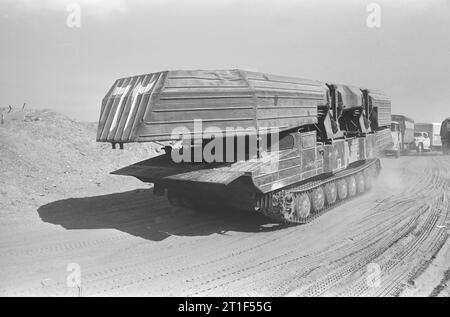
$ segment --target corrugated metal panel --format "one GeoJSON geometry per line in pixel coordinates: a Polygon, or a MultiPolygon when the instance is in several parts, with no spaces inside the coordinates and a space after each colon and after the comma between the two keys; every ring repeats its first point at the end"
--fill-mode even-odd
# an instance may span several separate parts
{"type": "Polygon", "coordinates": [[[362,106],[362,93],[361,89],[356,87],[345,85],[336,85],[336,90],[340,93],[342,97],[343,107],[345,109],[349,108],[353,108],[362,106]]]}
{"type": "Polygon", "coordinates": [[[381,151],[385,149],[389,146],[393,144],[392,136],[391,133],[390,129],[382,129],[384,130],[376,131],[375,134],[376,150],[381,151]]]}
{"type": "Polygon", "coordinates": [[[209,128],[216,128],[223,132],[227,127],[240,127],[244,129],[254,126],[254,93],[238,70],[222,70],[212,71],[200,70],[198,71],[169,71],[158,100],[152,105],[152,110],[146,118],[144,126],[140,135],[140,140],[159,140],[170,139],[172,134],[176,129],[188,131],[195,133],[201,133],[209,128]],[[194,120],[201,120],[201,125],[194,125],[194,120]]]}
{"type": "Polygon", "coordinates": [[[385,127],[390,126],[391,120],[391,99],[387,96],[382,93],[383,92],[372,90],[368,90],[368,95],[371,99],[372,107],[377,107],[377,122],[379,127],[385,127]]]}
{"type": "Polygon", "coordinates": [[[259,128],[264,128],[275,127],[283,129],[309,124],[317,123],[317,105],[326,104],[326,88],[322,83],[312,80],[267,74],[252,72],[245,72],[245,76],[249,83],[249,85],[255,92],[257,99],[257,105],[256,114],[259,128]]]}
{"type": "Polygon", "coordinates": [[[244,130],[250,128],[263,132],[268,128],[286,129],[317,122],[317,104],[326,104],[326,87],[321,83],[309,80],[236,70],[218,70],[210,71],[202,70],[188,71],[180,70],[136,76],[117,80],[103,100],[98,132],[97,140],[109,142],[126,142],[161,141],[170,139],[175,128],[195,132],[194,119],[201,119],[202,126],[201,132],[209,128],[216,128],[223,132],[228,128],[244,130]]]}
{"type": "Polygon", "coordinates": [[[164,76],[164,72],[137,76],[117,80],[103,100],[98,129],[97,138],[98,141],[116,142],[128,142],[134,140],[138,137],[138,131],[147,112],[149,106],[153,101],[154,92],[159,90],[164,76]]]}

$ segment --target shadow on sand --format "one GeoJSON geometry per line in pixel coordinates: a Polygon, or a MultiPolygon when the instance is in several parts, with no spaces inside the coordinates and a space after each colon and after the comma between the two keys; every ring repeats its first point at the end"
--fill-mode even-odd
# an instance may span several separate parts
{"type": "Polygon", "coordinates": [[[189,210],[182,207],[172,207],[164,197],[156,197],[152,195],[152,189],[139,189],[131,191],[90,197],[64,199],[49,203],[38,208],[38,214],[43,221],[61,226],[67,229],[104,229],[113,228],[136,236],[155,241],[160,241],[172,235],[183,236],[190,236],[209,235],[213,233],[225,234],[229,231],[250,232],[260,232],[277,230],[285,227],[255,213],[224,209],[220,210],[189,210]]]}

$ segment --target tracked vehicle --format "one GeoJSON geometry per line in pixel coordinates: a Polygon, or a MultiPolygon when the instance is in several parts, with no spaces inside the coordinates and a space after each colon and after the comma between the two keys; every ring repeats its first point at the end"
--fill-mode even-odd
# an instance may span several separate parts
{"type": "Polygon", "coordinates": [[[116,148],[130,142],[160,142],[164,147],[166,153],[118,170],[111,174],[133,176],[144,182],[154,183],[154,195],[166,195],[172,204],[196,208],[204,206],[226,206],[261,213],[279,221],[291,223],[306,223],[319,216],[332,206],[369,190],[380,169],[379,153],[392,143],[390,130],[391,116],[391,100],[380,92],[351,86],[240,70],[182,70],[160,72],[118,79],[103,99],[96,141],[110,143],[116,148]]]}

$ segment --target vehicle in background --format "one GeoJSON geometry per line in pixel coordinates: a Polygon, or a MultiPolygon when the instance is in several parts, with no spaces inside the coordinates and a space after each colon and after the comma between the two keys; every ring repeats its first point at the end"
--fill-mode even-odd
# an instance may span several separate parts
{"type": "Polygon", "coordinates": [[[431,151],[431,141],[428,132],[416,132],[414,133],[415,147],[417,152],[431,151]]]}
{"type": "Polygon", "coordinates": [[[442,122],[440,132],[442,146],[442,150],[444,154],[450,154],[450,117],[449,117],[442,122]]]}
{"type": "Polygon", "coordinates": [[[394,155],[396,159],[397,157],[398,159],[401,154],[402,148],[402,135],[400,129],[400,125],[397,121],[392,121],[391,124],[391,133],[392,143],[384,150],[385,154],[390,155],[394,155]]]}
{"type": "MultiPolygon", "coordinates": [[[[392,115],[391,118],[392,122],[396,122],[398,125],[398,129],[400,134],[399,145],[399,151],[402,153],[407,152],[415,148],[414,129],[414,120],[403,115],[392,115]]],[[[391,132],[393,131],[391,125],[391,132]]]]}
{"type": "Polygon", "coordinates": [[[428,138],[430,142],[429,148],[428,148],[419,135],[415,136],[415,146],[417,151],[420,152],[420,150],[440,150],[442,146],[440,132],[441,127],[441,123],[416,123],[414,126],[414,132],[419,133],[426,132],[428,138]],[[421,149],[420,146],[422,143],[423,147],[421,149]],[[419,140],[416,139],[419,138],[419,140]]]}

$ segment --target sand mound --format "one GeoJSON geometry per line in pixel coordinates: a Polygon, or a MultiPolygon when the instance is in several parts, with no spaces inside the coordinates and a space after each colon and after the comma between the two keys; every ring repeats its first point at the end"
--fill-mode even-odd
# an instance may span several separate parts
{"type": "Polygon", "coordinates": [[[95,142],[97,124],[78,122],[58,113],[47,110],[29,110],[25,111],[15,111],[5,114],[4,124],[0,124],[0,213],[15,213],[29,206],[37,206],[48,201],[68,196],[73,197],[109,192],[113,189],[124,190],[138,186],[143,187],[147,186],[134,179],[109,175],[109,172],[124,166],[155,155],[158,146],[154,144],[137,144],[127,145],[124,150],[112,150],[110,144],[100,143],[95,142]]]}

